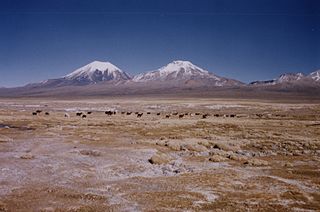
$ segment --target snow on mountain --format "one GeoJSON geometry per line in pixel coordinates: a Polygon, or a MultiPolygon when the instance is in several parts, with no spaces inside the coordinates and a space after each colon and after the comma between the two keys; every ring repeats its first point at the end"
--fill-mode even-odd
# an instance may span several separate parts
{"type": "Polygon", "coordinates": [[[289,83],[299,84],[312,83],[319,81],[320,81],[320,71],[315,71],[306,76],[302,73],[288,73],[280,75],[279,77],[272,80],[262,81],[255,81],[250,83],[250,85],[275,85],[289,83]]]}
{"type": "MultiPolygon", "coordinates": [[[[127,86],[139,86],[139,88],[147,87],[157,87],[155,86],[166,88],[172,87],[177,88],[194,87],[227,86],[225,87],[242,86],[245,84],[239,81],[218,76],[203,69],[195,65],[188,61],[176,60],[156,70],[143,73],[134,76],[132,80],[128,74],[109,62],[94,61],[80,68],[79,68],[63,77],[55,79],[50,79],[37,83],[32,83],[25,86],[29,88],[44,88],[48,89],[66,86],[77,86],[95,84],[106,81],[112,83],[107,83],[105,84],[116,85],[124,84],[127,86]]],[[[279,77],[271,80],[251,82],[249,85],[260,86],[287,87],[294,86],[299,87],[308,87],[313,86],[320,87],[320,69],[306,76],[302,73],[289,73],[280,75],[279,77]]]]}
{"type": "Polygon", "coordinates": [[[209,72],[195,65],[188,61],[173,61],[173,62],[159,69],[159,72],[161,77],[165,77],[171,75],[172,73],[174,78],[175,76],[175,78],[179,77],[179,74],[184,77],[198,75],[205,76],[209,74],[209,72]]]}
{"type": "Polygon", "coordinates": [[[202,79],[214,81],[217,86],[222,86],[226,80],[226,79],[223,78],[215,75],[195,65],[188,61],[184,61],[178,60],[170,63],[165,66],[162,67],[157,70],[139,74],[134,77],[133,80],[135,82],[159,81],[171,81],[194,80],[200,80],[202,79]]]}
{"type": "Polygon", "coordinates": [[[284,74],[280,75],[280,76],[277,80],[276,78],[276,83],[288,82],[293,81],[297,81],[305,77],[304,74],[300,73],[288,73],[284,74]]]}
{"type": "Polygon", "coordinates": [[[313,72],[308,75],[308,77],[318,82],[319,80],[320,82],[320,70],[313,72]]]}
{"type": "Polygon", "coordinates": [[[80,68],[65,76],[64,79],[69,80],[77,81],[77,82],[85,84],[95,83],[103,81],[113,81],[126,80],[130,79],[130,76],[125,72],[120,69],[114,65],[108,62],[94,61],[80,68]]]}

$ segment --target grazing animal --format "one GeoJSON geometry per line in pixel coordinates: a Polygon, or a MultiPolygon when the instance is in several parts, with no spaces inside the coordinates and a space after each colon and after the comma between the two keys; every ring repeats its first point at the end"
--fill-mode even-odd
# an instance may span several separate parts
{"type": "Polygon", "coordinates": [[[89,114],[89,115],[93,113],[90,111],[88,111],[87,114],[89,114]]]}
{"type": "Polygon", "coordinates": [[[203,114],[202,117],[202,119],[206,119],[209,115],[210,114],[203,114]]]}
{"type": "Polygon", "coordinates": [[[87,117],[84,113],[82,116],[82,118],[86,118],[87,117]]]}
{"type": "Polygon", "coordinates": [[[138,113],[137,116],[138,118],[142,117],[143,113],[138,113]]]}
{"type": "Polygon", "coordinates": [[[116,113],[116,111],[113,111],[114,116],[116,113]]]}
{"type": "Polygon", "coordinates": [[[260,118],[264,117],[263,116],[263,114],[256,114],[256,116],[258,116],[260,118]]]}
{"type": "Polygon", "coordinates": [[[200,113],[198,112],[196,113],[194,114],[196,115],[200,115],[200,113]]]}
{"type": "Polygon", "coordinates": [[[32,116],[33,114],[34,116],[38,114],[37,112],[32,112],[32,116]]]}
{"type": "Polygon", "coordinates": [[[42,111],[41,110],[37,110],[36,113],[41,113],[42,111]]]}
{"type": "Polygon", "coordinates": [[[178,112],[174,112],[174,113],[171,114],[173,115],[178,115],[178,112]]]}
{"type": "Polygon", "coordinates": [[[231,114],[230,117],[233,118],[237,115],[234,114],[231,114]]]}
{"type": "Polygon", "coordinates": [[[214,114],[214,117],[219,117],[221,115],[217,114],[214,114]]]}
{"type": "Polygon", "coordinates": [[[183,114],[186,115],[186,116],[190,114],[188,113],[183,114]]]}
{"type": "Polygon", "coordinates": [[[140,113],[139,112],[135,112],[136,115],[140,113]]]}
{"type": "Polygon", "coordinates": [[[157,113],[157,117],[158,116],[162,113],[157,113]]]}
{"type": "Polygon", "coordinates": [[[64,117],[69,118],[70,118],[70,116],[67,112],[66,114],[65,112],[64,117]]]}
{"type": "Polygon", "coordinates": [[[49,112],[45,112],[45,115],[50,115],[49,112]]]}
{"type": "Polygon", "coordinates": [[[170,115],[166,115],[166,118],[170,118],[170,115]]]}
{"type": "Polygon", "coordinates": [[[127,115],[131,115],[133,113],[131,112],[127,112],[127,115]]]}
{"type": "Polygon", "coordinates": [[[121,114],[125,114],[125,112],[121,112],[121,114]]]}
{"type": "Polygon", "coordinates": [[[183,118],[184,116],[184,114],[180,114],[179,117],[179,118],[183,118]]]}
{"type": "Polygon", "coordinates": [[[151,114],[151,112],[147,112],[147,114],[151,114]]]}
{"type": "Polygon", "coordinates": [[[110,116],[111,115],[115,114],[112,112],[114,111],[106,111],[105,114],[110,116]]]}
{"type": "Polygon", "coordinates": [[[77,111],[76,116],[81,116],[82,114],[82,112],[78,112],[77,111]]]}

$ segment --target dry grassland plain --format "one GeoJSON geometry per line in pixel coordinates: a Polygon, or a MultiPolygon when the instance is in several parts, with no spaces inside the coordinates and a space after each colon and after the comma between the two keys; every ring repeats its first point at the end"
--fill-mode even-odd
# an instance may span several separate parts
{"type": "Polygon", "coordinates": [[[185,98],[181,99],[164,99],[112,98],[114,99],[64,100],[42,99],[0,99],[0,211],[249,211],[320,211],[320,103],[298,103],[292,102],[286,103],[256,100],[216,99],[185,98]],[[116,114],[106,115],[106,111],[116,111],[116,114]],[[81,116],[77,116],[76,112],[82,112],[81,116]],[[138,118],[136,112],[142,114],[138,118]]]}

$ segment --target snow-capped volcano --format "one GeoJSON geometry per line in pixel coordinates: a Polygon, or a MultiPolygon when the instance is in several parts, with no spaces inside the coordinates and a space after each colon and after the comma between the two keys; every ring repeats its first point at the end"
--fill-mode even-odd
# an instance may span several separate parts
{"type": "Polygon", "coordinates": [[[188,61],[177,60],[170,63],[162,67],[157,70],[147,72],[136,75],[133,79],[134,82],[144,82],[155,81],[178,82],[176,81],[182,82],[186,84],[198,84],[198,83],[217,86],[230,85],[238,85],[242,83],[234,80],[230,80],[226,78],[220,77],[201,68],[195,65],[188,61]]]}
{"type": "Polygon", "coordinates": [[[113,81],[126,80],[130,79],[130,76],[126,73],[114,65],[109,62],[94,61],[80,68],[65,76],[63,79],[76,81],[82,84],[88,84],[95,83],[103,81],[113,81]]]}
{"type": "Polygon", "coordinates": [[[204,70],[188,61],[184,61],[178,60],[179,61],[174,61],[162,67],[157,70],[147,72],[136,75],[133,79],[133,81],[140,82],[156,80],[158,81],[173,80],[190,79],[193,77],[204,77],[206,76],[215,77],[214,75],[210,75],[208,71],[204,70]]]}
{"type": "Polygon", "coordinates": [[[116,66],[108,62],[94,61],[82,67],[77,69],[69,74],[60,78],[46,80],[39,83],[28,84],[27,87],[44,87],[49,88],[65,86],[78,86],[85,85],[96,84],[100,82],[104,82],[117,83],[124,82],[131,79],[129,75],[116,66]]]}

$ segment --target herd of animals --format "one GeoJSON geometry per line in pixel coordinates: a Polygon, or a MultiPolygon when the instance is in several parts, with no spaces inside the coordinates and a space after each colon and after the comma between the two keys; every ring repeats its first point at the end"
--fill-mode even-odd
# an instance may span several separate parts
{"type": "MultiPolygon", "coordinates": [[[[199,113],[201,112],[191,113],[188,112],[184,113],[173,112],[171,113],[164,113],[164,116],[166,118],[174,117],[183,118],[187,116],[198,116],[204,119],[208,118],[209,116],[220,117],[224,117],[237,118],[242,117],[242,115],[230,114],[222,114],[224,115],[219,114],[199,113]]],[[[110,116],[119,114],[124,115],[136,115],[137,118],[141,118],[144,114],[147,115],[151,115],[151,112],[124,112],[125,111],[119,112],[110,110],[103,112],[108,116],[110,116]]],[[[94,112],[91,111],[88,111],[84,112],[76,112],[75,114],[76,116],[84,119],[86,118],[94,112]]],[[[41,110],[37,110],[31,113],[35,116],[42,114],[43,113],[47,116],[51,115],[50,114],[49,112],[44,112],[41,110]]],[[[69,113],[65,113],[63,117],[70,118],[70,114],[69,113]]],[[[255,114],[256,116],[260,118],[266,115],[264,114],[255,114]]],[[[156,112],[155,115],[158,116],[163,115],[161,112],[156,112]]]]}

